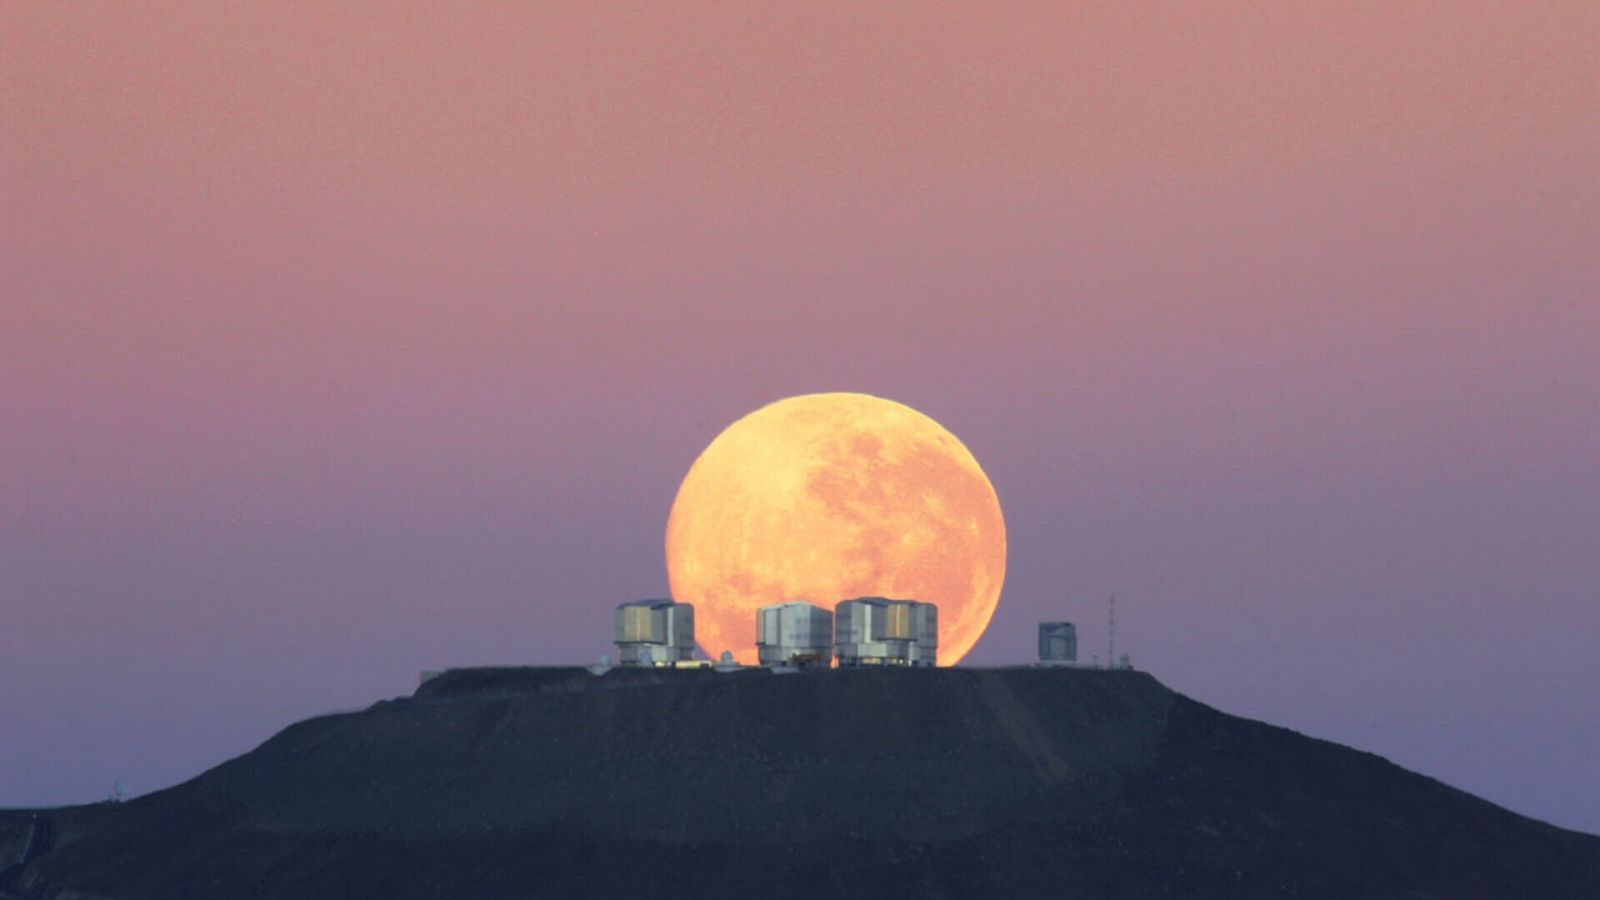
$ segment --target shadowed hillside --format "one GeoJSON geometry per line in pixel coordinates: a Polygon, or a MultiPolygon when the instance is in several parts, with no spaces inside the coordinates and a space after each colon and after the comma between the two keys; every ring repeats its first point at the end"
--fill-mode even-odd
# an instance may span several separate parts
{"type": "MultiPolygon", "coordinates": [[[[1529,820],[1364,753],[1225,714],[1178,695],[1144,673],[1094,670],[864,670],[803,673],[617,670],[597,678],[580,669],[455,670],[423,686],[415,696],[294,724],[255,750],[174,788],[123,804],[48,811],[54,846],[14,874],[11,888],[33,898],[591,896],[669,892],[691,896],[859,896],[870,892],[956,898],[1025,890],[1040,896],[1600,897],[1600,840],[1529,820]]],[[[28,829],[0,817],[0,863],[9,862],[28,829]]]]}

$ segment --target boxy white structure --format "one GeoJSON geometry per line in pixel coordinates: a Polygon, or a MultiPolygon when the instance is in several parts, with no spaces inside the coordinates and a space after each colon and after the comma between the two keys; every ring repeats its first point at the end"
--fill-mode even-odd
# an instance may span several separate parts
{"type": "Polygon", "coordinates": [[[1038,649],[1040,664],[1048,666],[1075,666],[1077,659],[1077,643],[1075,625],[1069,622],[1041,622],[1038,627],[1038,649]]]}
{"type": "Polygon", "coordinates": [[[694,625],[694,610],[691,604],[675,602],[669,599],[648,599],[619,604],[616,611],[614,640],[619,650],[619,664],[623,666],[674,666],[680,661],[693,660],[695,650],[694,625]]]}
{"type": "Polygon", "coordinates": [[[761,607],[757,614],[757,644],[760,664],[764,666],[791,666],[800,668],[827,667],[831,664],[834,635],[834,614],[813,604],[798,601],[761,607]]]}
{"type": "Polygon", "coordinates": [[[936,665],[937,651],[937,607],[933,604],[910,600],[894,600],[876,597],[866,597],[842,602],[836,607],[834,615],[835,654],[841,668],[868,666],[896,666],[929,667],[936,665]]]}

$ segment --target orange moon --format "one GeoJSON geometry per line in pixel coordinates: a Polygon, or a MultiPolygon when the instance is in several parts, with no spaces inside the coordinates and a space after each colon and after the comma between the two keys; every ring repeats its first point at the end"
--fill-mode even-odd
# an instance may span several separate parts
{"type": "Polygon", "coordinates": [[[900,403],[854,392],[795,396],[758,409],[728,426],[697,458],[679,488],[668,519],[664,546],[672,598],[695,605],[697,643],[713,657],[728,649],[740,662],[755,663],[755,617],[759,606],[799,599],[832,610],[840,601],[864,595],[921,600],[938,604],[939,665],[961,661],[985,631],[999,600],[1006,566],[1006,533],[997,494],[973,455],[956,437],[928,416],[900,403]]]}

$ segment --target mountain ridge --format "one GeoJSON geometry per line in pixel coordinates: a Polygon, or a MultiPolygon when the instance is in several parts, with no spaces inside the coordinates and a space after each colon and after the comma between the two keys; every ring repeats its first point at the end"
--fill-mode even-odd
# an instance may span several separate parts
{"type": "MultiPolygon", "coordinates": [[[[175,787],[121,804],[50,810],[55,846],[14,875],[14,888],[30,898],[260,897],[607,896],[671,884],[704,896],[858,894],[881,890],[950,898],[1016,890],[1085,896],[1600,897],[1600,839],[1528,819],[1373,755],[1218,711],[1177,693],[1144,672],[1083,669],[832,670],[800,673],[614,670],[598,677],[578,668],[455,669],[425,683],[413,695],[292,724],[255,749],[175,787]]],[[[0,862],[10,851],[0,826],[0,862]]]]}

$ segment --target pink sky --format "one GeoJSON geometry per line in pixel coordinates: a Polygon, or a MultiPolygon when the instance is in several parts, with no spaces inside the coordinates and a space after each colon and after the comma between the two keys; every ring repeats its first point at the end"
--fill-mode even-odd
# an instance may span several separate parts
{"type": "Polygon", "coordinates": [[[768,400],[816,390],[865,390],[913,405],[954,430],[985,465],[1004,503],[1011,541],[1008,587],[975,664],[1025,660],[1038,618],[1076,618],[1095,647],[1106,593],[1120,592],[1128,650],[1171,686],[1221,707],[1364,748],[1555,823],[1600,831],[1600,713],[1588,690],[1600,677],[1600,104],[1600,10],[1593,3],[1405,5],[882,4],[569,6],[249,5],[18,5],[0,28],[0,520],[0,806],[96,800],[119,777],[141,792],[189,777],[305,715],[409,691],[417,669],[460,663],[588,660],[604,650],[611,605],[665,590],[660,537],[677,480],[720,427],[768,400]]]}

